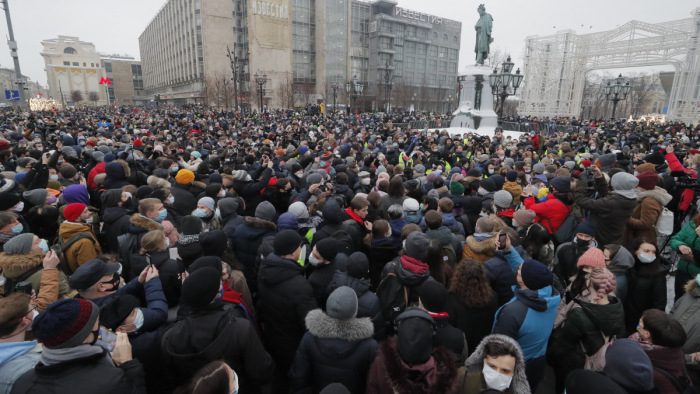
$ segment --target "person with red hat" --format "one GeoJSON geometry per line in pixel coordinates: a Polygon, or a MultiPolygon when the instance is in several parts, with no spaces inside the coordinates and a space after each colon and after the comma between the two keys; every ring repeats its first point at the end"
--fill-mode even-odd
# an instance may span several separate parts
{"type": "Polygon", "coordinates": [[[71,273],[75,271],[79,266],[88,261],[97,257],[102,253],[100,245],[92,230],[92,216],[86,205],[81,203],[73,203],[67,205],[63,212],[65,220],[59,227],[59,244],[63,252],[65,260],[71,273]]]}

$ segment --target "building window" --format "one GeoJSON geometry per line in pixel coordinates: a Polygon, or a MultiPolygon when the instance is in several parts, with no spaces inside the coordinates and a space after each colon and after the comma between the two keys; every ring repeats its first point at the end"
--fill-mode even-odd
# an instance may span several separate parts
{"type": "Polygon", "coordinates": [[[83,67],[86,67],[86,62],[83,62],[83,67]]]}
{"type": "Polygon", "coordinates": [[[73,62],[72,65],[75,66],[79,66],[79,62],[73,62]]]}
{"type": "Polygon", "coordinates": [[[78,53],[77,52],[74,48],[70,47],[66,47],[63,52],[65,54],[70,54],[74,55],[78,53]]]}
{"type": "Polygon", "coordinates": [[[440,60],[438,71],[441,72],[446,72],[447,62],[441,61],[440,60]]]}
{"type": "Polygon", "coordinates": [[[437,57],[438,55],[438,47],[433,45],[430,45],[428,49],[428,56],[431,57],[437,57]]]}
{"type": "Polygon", "coordinates": [[[105,62],[104,64],[105,70],[106,72],[111,73],[112,71],[112,66],[111,62],[105,62]]]}
{"type": "Polygon", "coordinates": [[[447,41],[448,40],[448,36],[447,34],[443,34],[443,40],[447,41]]]}
{"type": "Polygon", "coordinates": [[[70,66],[70,62],[66,61],[64,61],[63,64],[65,66],[70,66]]]}
{"type": "Polygon", "coordinates": [[[437,80],[437,75],[435,74],[429,74],[428,77],[428,83],[431,85],[435,85],[437,80]]]}

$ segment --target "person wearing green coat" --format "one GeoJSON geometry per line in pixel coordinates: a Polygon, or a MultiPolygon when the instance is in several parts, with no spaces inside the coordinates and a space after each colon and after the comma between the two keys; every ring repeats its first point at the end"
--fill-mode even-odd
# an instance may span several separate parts
{"type": "Polygon", "coordinates": [[[670,244],[672,249],[678,251],[681,256],[678,262],[674,285],[675,295],[674,301],[677,301],[685,292],[684,288],[688,281],[700,274],[700,236],[700,215],[696,215],[694,219],[689,221],[678,233],[671,238],[670,244]]]}
{"type": "Polygon", "coordinates": [[[556,380],[556,392],[563,392],[567,375],[577,369],[583,369],[586,361],[586,355],[592,356],[604,346],[606,342],[604,335],[610,340],[614,338],[625,338],[625,327],[623,306],[619,299],[613,295],[616,287],[615,276],[605,268],[594,268],[586,277],[587,288],[581,294],[567,304],[560,306],[560,313],[566,313],[565,321],[559,327],[554,330],[547,353],[548,362],[554,367],[556,380]]]}

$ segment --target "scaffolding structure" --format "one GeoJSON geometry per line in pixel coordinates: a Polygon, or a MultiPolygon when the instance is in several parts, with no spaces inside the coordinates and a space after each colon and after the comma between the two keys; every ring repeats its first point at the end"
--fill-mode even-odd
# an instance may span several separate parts
{"type": "Polygon", "coordinates": [[[572,117],[580,115],[586,75],[593,70],[646,66],[672,65],[676,71],[669,101],[667,119],[697,122],[700,118],[700,8],[696,8],[691,14],[691,18],[655,24],[637,21],[631,21],[613,30],[588,34],[578,34],[572,30],[560,31],[553,35],[544,37],[532,36],[526,38],[524,75],[525,79],[518,111],[521,115],[544,116],[565,116],[572,117]]]}

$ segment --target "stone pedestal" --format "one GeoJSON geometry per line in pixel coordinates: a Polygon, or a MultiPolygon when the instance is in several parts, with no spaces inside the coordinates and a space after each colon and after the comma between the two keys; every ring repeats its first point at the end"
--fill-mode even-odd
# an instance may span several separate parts
{"type": "Polygon", "coordinates": [[[459,76],[462,86],[460,94],[460,101],[457,110],[453,113],[453,117],[451,121],[450,128],[465,128],[470,129],[487,134],[492,134],[498,125],[497,116],[493,108],[493,98],[491,89],[488,78],[493,71],[490,67],[477,65],[467,67],[459,76]]]}

